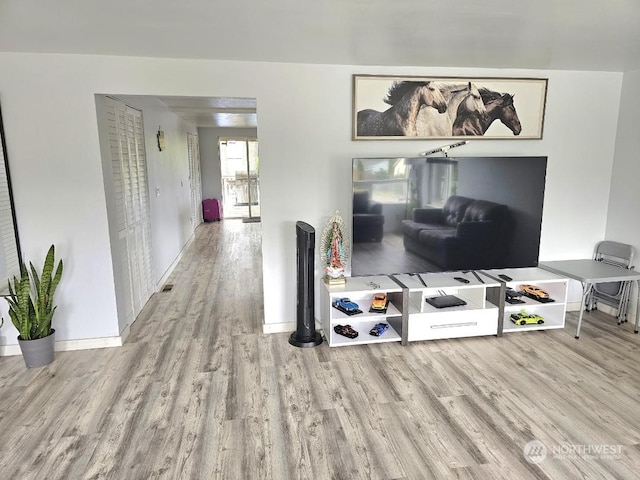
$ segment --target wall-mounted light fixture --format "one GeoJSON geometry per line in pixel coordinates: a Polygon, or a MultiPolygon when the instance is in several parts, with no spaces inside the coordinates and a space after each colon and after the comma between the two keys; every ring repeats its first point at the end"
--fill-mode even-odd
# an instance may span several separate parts
{"type": "Polygon", "coordinates": [[[157,134],[157,143],[159,151],[164,151],[166,148],[165,138],[164,131],[162,131],[160,125],[157,134]]]}

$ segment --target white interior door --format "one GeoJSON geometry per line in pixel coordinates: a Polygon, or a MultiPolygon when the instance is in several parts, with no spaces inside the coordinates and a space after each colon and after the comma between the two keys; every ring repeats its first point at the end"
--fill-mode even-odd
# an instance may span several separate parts
{"type": "Polygon", "coordinates": [[[129,143],[129,153],[130,167],[129,174],[131,178],[131,216],[126,219],[130,233],[134,236],[133,241],[135,248],[136,265],[134,271],[136,276],[135,283],[139,291],[139,295],[134,305],[136,316],[153,293],[153,280],[151,256],[151,236],[146,157],[145,151],[144,134],[142,112],[127,106],[126,110],[127,118],[127,132],[129,143]]]}
{"type": "Polygon", "coordinates": [[[142,112],[114,99],[106,98],[106,107],[110,146],[118,236],[119,241],[117,246],[123,272],[121,279],[122,284],[118,289],[125,298],[125,308],[126,324],[131,324],[153,292],[153,275],[151,257],[151,237],[148,190],[142,112]]]}

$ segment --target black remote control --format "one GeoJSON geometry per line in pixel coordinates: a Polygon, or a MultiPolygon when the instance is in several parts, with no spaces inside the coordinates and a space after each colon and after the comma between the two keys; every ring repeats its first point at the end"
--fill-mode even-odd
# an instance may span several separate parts
{"type": "Polygon", "coordinates": [[[508,282],[508,281],[512,281],[512,278],[507,275],[503,274],[499,274],[498,277],[508,282]]]}
{"type": "Polygon", "coordinates": [[[462,283],[469,284],[467,283],[471,283],[466,278],[460,277],[454,277],[454,279],[462,283]]]}

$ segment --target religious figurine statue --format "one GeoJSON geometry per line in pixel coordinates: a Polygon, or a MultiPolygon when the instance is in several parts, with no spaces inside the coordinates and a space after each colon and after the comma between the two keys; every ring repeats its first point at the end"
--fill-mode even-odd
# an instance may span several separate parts
{"type": "Polygon", "coordinates": [[[344,221],[337,211],[329,220],[323,232],[322,239],[322,252],[321,250],[322,259],[325,265],[325,283],[338,284],[347,282],[344,276],[347,259],[347,248],[345,244],[345,234],[344,221]]]}

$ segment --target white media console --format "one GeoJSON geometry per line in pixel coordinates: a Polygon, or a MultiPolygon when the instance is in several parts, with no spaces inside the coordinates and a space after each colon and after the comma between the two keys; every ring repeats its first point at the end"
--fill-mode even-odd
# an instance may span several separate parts
{"type": "Polygon", "coordinates": [[[339,346],[387,342],[406,342],[490,335],[500,336],[505,332],[529,331],[564,327],[568,283],[568,279],[543,269],[534,267],[498,270],[349,277],[344,285],[323,285],[321,303],[322,330],[329,346],[339,346]],[[551,299],[543,303],[524,296],[518,297],[522,303],[511,304],[505,301],[505,294],[508,288],[518,291],[521,284],[534,284],[548,292],[551,299]],[[517,325],[510,320],[511,314],[523,311],[538,315],[545,320],[540,324],[517,325]],[[386,313],[370,313],[369,308],[374,295],[381,292],[386,293],[389,301],[386,313]],[[464,305],[436,308],[426,300],[449,294],[463,301],[464,305]],[[347,298],[358,305],[361,312],[350,316],[332,306],[339,298],[347,298]],[[348,338],[335,332],[336,325],[350,325],[359,335],[355,338],[348,338]],[[369,335],[370,329],[378,322],[388,323],[389,329],[380,336],[369,335]],[[498,275],[504,275],[512,280],[506,280],[498,275]]]}

